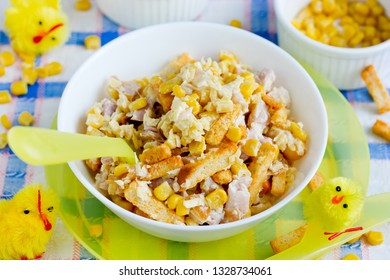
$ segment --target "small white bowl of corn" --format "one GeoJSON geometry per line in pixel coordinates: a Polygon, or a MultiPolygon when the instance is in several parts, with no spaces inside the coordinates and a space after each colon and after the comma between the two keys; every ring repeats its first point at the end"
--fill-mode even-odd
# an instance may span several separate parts
{"type": "Polygon", "coordinates": [[[374,65],[380,77],[386,79],[390,77],[390,39],[390,1],[381,0],[353,1],[343,0],[339,1],[331,0],[275,0],[275,12],[277,20],[277,28],[279,45],[293,56],[310,65],[330,80],[338,89],[354,89],[366,86],[361,78],[361,71],[369,65],[374,65]]]}

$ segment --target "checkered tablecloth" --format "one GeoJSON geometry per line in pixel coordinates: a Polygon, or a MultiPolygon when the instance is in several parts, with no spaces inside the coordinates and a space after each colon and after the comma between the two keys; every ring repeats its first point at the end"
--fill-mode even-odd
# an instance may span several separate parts
{"type": "MultiPolygon", "coordinates": [[[[18,115],[23,111],[29,111],[35,118],[34,126],[49,128],[56,114],[60,99],[64,88],[74,72],[94,51],[84,49],[84,39],[87,35],[94,34],[100,36],[103,44],[108,42],[125,33],[131,31],[114,23],[101,13],[94,2],[92,8],[86,12],[76,11],[73,7],[73,0],[63,0],[62,5],[69,18],[72,32],[71,36],[65,45],[50,52],[37,59],[37,66],[53,61],[61,62],[65,70],[60,75],[42,78],[34,85],[30,86],[27,95],[13,98],[11,103],[0,105],[0,115],[5,114],[16,124],[18,115]]],[[[390,122],[390,116],[386,115],[378,116],[375,104],[365,88],[341,92],[353,108],[366,134],[370,153],[370,163],[371,167],[370,180],[368,195],[390,191],[390,144],[371,133],[371,127],[377,118],[390,122]]],[[[229,24],[230,20],[236,19],[242,22],[243,28],[267,39],[277,43],[277,38],[272,0],[210,0],[209,5],[196,20],[229,24]]],[[[45,173],[43,167],[29,166],[14,155],[10,148],[6,147],[0,151],[0,199],[11,198],[17,191],[27,184],[38,182],[46,183],[45,173]]],[[[94,259],[93,255],[86,250],[70,233],[62,221],[58,218],[58,222],[43,259],[94,259]]],[[[323,259],[339,259],[346,254],[351,252],[360,256],[364,259],[390,259],[390,224],[386,223],[375,230],[384,232],[385,242],[378,246],[368,246],[363,240],[350,245],[343,245],[327,254],[323,259]]],[[[0,78],[0,90],[9,89],[11,82],[20,79],[21,71],[21,62],[19,58],[14,65],[6,68],[6,75],[0,78]]],[[[0,52],[11,49],[8,36],[4,31],[4,10],[9,5],[8,0],[0,0],[0,52]]],[[[390,80],[383,80],[385,84],[390,88],[390,80]]],[[[5,132],[4,128],[0,126],[0,133],[5,132]]]]}

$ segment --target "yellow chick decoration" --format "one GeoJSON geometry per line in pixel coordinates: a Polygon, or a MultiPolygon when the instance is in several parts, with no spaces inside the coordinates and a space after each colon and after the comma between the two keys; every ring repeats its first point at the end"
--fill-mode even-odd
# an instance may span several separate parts
{"type": "Polygon", "coordinates": [[[41,257],[52,234],[56,221],[58,200],[54,193],[50,190],[45,189],[37,184],[26,186],[14,195],[13,199],[9,200],[0,200],[0,259],[10,260],[11,259],[36,259],[41,257]]]}
{"type": "Polygon", "coordinates": [[[360,227],[350,228],[360,217],[364,201],[364,194],[362,188],[351,179],[343,177],[336,177],[324,182],[324,183],[313,191],[306,200],[304,206],[304,213],[309,223],[319,223],[325,231],[325,235],[331,235],[329,238],[330,240],[345,232],[360,230],[363,229],[360,227]]]}
{"type": "Polygon", "coordinates": [[[32,60],[38,56],[48,52],[54,48],[66,42],[70,33],[67,16],[62,12],[60,0],[10,0],[11,6],[5,10],[5,27],[9,35],[11,44],[15,52],[24,60],[32,60]]]}

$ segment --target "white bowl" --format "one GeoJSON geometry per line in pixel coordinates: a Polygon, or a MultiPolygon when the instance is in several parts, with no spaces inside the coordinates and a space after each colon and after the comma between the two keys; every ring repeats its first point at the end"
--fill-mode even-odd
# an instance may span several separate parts
{"type": "Polygon", "coordinates": [[[181,21],[187,21],[195,19],[205,8],[210,0],[96,0],[97,5],[105,15],[119,24],[129,28],[134,29],[151,25],[162,23],[181,21]]]}
{"type": "Polygon", "coordinates": [[[252,227],[287,204],[305,187],[320,165],[326,148],[328,127],[326,110],[320,92],[309,75],[290,55],[274,44],[250,32],[225,25],[199,22],[187,22],[185,23],[170,23],[143,28],[126,34],[112,41],[100,49],[81,66],[67,84],[60,102],[58,117],[58,130],[75,133],[84,133],[86,128],[85,124],[86,112],[99,100],[104,96],[104,87],[109,77],[115,74],[119,79],[127,80],[140,78],[158,73],[165,64],[184,52],[191,54],[194,58],[209,57],[217,59],[220,49],[226,49],[236,53],[240,60],[256,69],[270,68],[275,71],[278,85],[284,86],[290,92],[292,101],[291,116],[302,122],[309,136],[306,154],[296,165],[300,175],[291,187],[275,205],[263,212],[242,220],[224,224],[195,227],[169,224],[148,219],[127,211],[115,204],[94,187],[94,179],[83,161],[70,162],[69,166],[81,183],[98,199],[111,210],[124,220],[135,227],[148,233],[162,238],[179,241],[194,242],[210,241],[231,236],[252,227]],[[159,43],[150,45],[150,38],[159,43]]]}
{"type": "MultiPolygon", "coordinates": [[[[310,0],[275,0],[274,4],[277,23],[278,42],[281,47],[295,57],[310,65],[328,79],[339,89],[354,89],[366,86],[361,78],[361,71],[370,64],[373,64],[382,80],[390,80],[390,50],[390,40],[386,41],[374,46],[363,48],[343,48],[326,45],[318,42],[306,36],[291,24],[292,19],[296,16],[298,12],[310,2],[310,0]]],[[[390,1],[379,0],[386,10],[388,15],[390,14],[390,1]]]]}

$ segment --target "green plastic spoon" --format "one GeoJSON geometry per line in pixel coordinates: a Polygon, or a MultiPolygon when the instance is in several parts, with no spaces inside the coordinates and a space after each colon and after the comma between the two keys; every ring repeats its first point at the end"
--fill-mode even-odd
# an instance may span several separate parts
{"type": "Polygon", "coordinates": [[[8,143],[13,152],[22,160],[31,165],[47,165],[58,164],[78,160],[82,160],[99,157],[112,156],[124,157],[131,164],[135,164],[137,160],[136,155],[129,145],[125,140],[120,138],[92,136],[81,134],[61,132],[56,130],[42,128],[15,126],[8,133],[8,143]]]}
{"type": "Polygon", "coordinates": [[[354,238],[359,236],[377,226],[390,220],[390,192],[366,197],[360,220],[356,222],[356,226],[362,226],[364,230],[346,233],[332,240],[328,240],[328,236],[324,235],[324,231],[316,224],[308,224],[305,235],[299,243],[286,250],[272,256],[267,260],[291,260],[316,259],[322,256],[328,251],[345,243],[354,238]]]}

